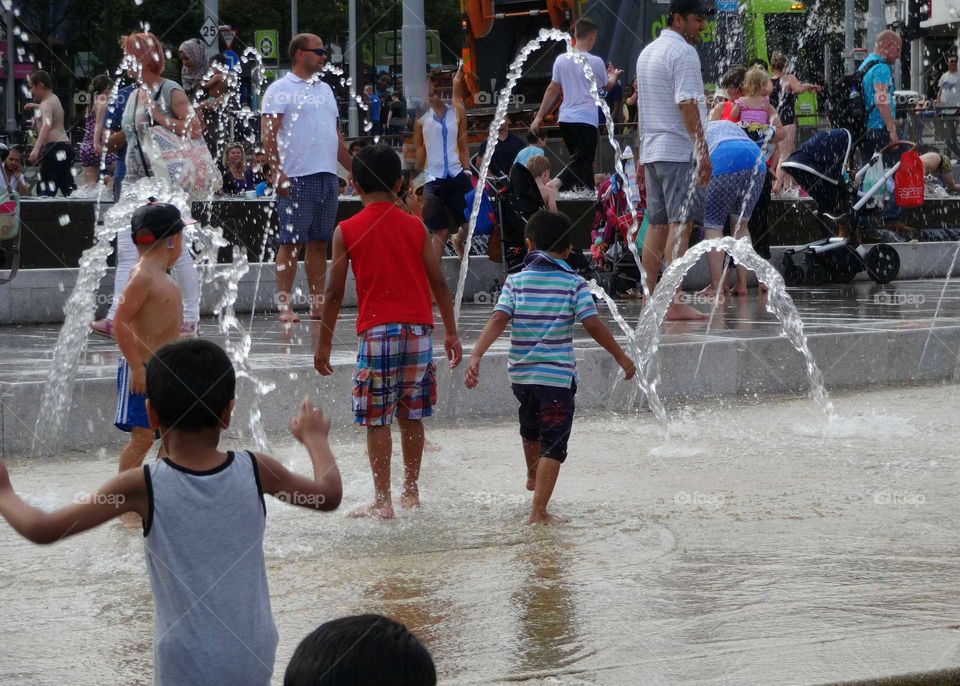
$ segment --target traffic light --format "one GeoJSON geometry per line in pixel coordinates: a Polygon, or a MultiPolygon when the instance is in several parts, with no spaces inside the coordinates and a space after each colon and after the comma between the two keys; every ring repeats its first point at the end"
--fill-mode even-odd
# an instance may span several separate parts
{"type": "Polygon", "coordinates": [[[906,40],[914,40],[920,38],[923,34],[924,30],[920,26],[921,22],[927,21],[931,15],[931,4],[932,0],[908,0],[907,5],[907,14],[903,38],[906,40]]]}

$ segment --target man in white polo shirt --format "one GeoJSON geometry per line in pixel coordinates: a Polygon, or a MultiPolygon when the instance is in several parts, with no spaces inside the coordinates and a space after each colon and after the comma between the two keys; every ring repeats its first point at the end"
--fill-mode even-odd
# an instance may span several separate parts
{"type": "Polygon", "coordinates": [[[290,295],[296,273],[298,252],[305,245],[305,266],[310,292],[310,317],[320,319],[326,271],[327,247],[335,228],[339,188],[337,174],[337,161],[349,170],[351,158],[337,127],[338,110],[333,90],[316,76],[326,62],[327,53],[320,38],[312,34],[297,34],[289,44],[292,71],[269,86],[263,99],[261,133],[268,164],[274,172],[279,228],[276,262],[276,288],[280,321],[299,322],[293,310],[290,295]]]}
{"type": "Polygon", "coordinates": [[[591,92],[591,84],[584,72],[584,67],[573,58],[573,53],[579,53],[593,71],[597,89],[609,89],[614,86],[622,72],[611,65],[607,67],[601,58],[590,53],[596,42],[598,34],[598,25],[586,16],[577,21],[574,27],[575,47],[573,51],[561,54],[554,61],[551,81],[546,90],[538,112],[531,125],[531,131],[539,132],[544,116],[552,111],[556,99],[562,95],[558,120],[561,135],[570,154],[570,161],[557,177],[561,183],[561,190],[576,188],[595,188],[593,164],[597,145],[599,116],[598,106],[591,92]]]}
{"type": "MultiPolygon", "coordinates": [[[[707,116],[700,61],[695,47],[705,26],[706,17],[714,13],[699,0],[672,0],[667,15],[668,28],[642,51],[637,61],[638,101],[638,128],[640,136],[640,158],[644,169],[649,227],[643,244],[642,259],[647,286],[652,290],[656,285],[661,264],[667,264],[686,250],[693,223],[703,220],[703,192],[710,180],[711,166],[704,133],[707,116]]],[[[667,319],[698,318],[703,316],[691,307],[674,301],[667,313],[667,319]]]]}

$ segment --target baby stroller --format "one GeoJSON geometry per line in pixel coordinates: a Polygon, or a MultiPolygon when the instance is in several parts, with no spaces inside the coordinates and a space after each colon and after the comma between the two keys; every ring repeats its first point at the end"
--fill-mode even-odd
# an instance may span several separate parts
{"type": "MultiPolygon", "coordinates": [[[[613,175],[598,187],[598,200],[593,223],[591,253],[591,265],[600,275],[598,282],[614,299],[622,293],[636,288],[639,278],[639,271],[634,257],[628,245],[628,233],[632,223],[632,216],[629,209],[627,196],[623,189],[619,188],[618,177],[613,175]]],[[[642,218],[642,210],[637,214],[642,218]]]]}
{"type": "Polygon", "coordinates": [[[877,197],[886,186],[886,181],[899,169],[899,162],[884,172],[883,177],[874,183],[851,205],[852,199],[857,197],[857,188],[867,171],[880,157],[884,151],[879,152],[851,179],[845,169],[852,146],[852,135],[845,129],[835,129],[817,133],[802,145],[781,165],[808,192],[818,208],[811,214],[826,238],[784,251],[781,271],[788,286],[819,285],[828,282],[847,283],[864,270],[875,283],[885,284],[895,279],[900,269],[900,257],[894,248],[886,244],[878,244],[868,248],[853,237],[837,237],[834,227],[842,221],[849,227],[858,226],[858,213],[865,209],[874,209],[878,204],[877,197]]]}
{"type": "Polygon", "coordinates": [[[521,164],[512,164],[509,177],[499,177],[493,190],[494,200],[494,211],[499,229],[501,245],[502,261],[507,274],[521,271],[526,253],[525,240],[525,228],[529,217],[545,206],[540,191],[534,178],[527,168],[521,164]]]}

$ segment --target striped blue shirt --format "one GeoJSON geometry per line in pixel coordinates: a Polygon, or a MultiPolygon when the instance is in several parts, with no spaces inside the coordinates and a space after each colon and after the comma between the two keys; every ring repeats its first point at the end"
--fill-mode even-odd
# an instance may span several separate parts
{"type": "Polygon", "coordinates": [[[586,281],[575,273],[568,264],[541,251],[533,251],[526,256],[524,269],[519,273],[508,276],[494,310],[506,313],[512,320],[511,340],[508,358],[508,375],[511,382],[519,384],[533,384],[569,388],[576,377],[573,337],[573,324],[598,314],[586,281]]]}

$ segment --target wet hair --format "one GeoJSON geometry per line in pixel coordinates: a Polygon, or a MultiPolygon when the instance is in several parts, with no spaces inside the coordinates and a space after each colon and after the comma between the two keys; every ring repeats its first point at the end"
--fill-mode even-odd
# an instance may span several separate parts
{"type": "Polygon", "coordinates": [[[780,52],[774,52],[771,56],[770,61],[770,65],[773,70],[782,71],[787,67],[788,61],[786,55],[780,52]]]}
{"type": "Polygon", "coordinates": [[[585,39],[591,35],[597,33],[599,29],[598,25],[589,17],[582,17],[577,20],[574,26],[574,35],[577,40],[585,39]]]}
{"type": "Polygon", "coordinates": [[[531,130],[526,133],[526,141],[530,144],[536,144],[543,140],[542,134],[531,130]]]}
{"type": "Polygon", "coordinates": [[[165,61],[163,46],[159,39],[151,33],[132,33],[124,41],[124,49],[125,53],[135,58],[140,65],[142,70],[159,73],[163,72],[165,61]]]}
{"type": "Polygon", "coordinates": [[[365,138],[357,138],[350,143],[348,147],[348,151],[352,154],[356,154],[356,152],[362,149],[370,144],[369,140],[365,138]]]}
{"type": "Polygon", "coordinates": [[[760,67],[753,67],[746,72],[743,83],[743,91],[746,96],[755,97],[766,95],[769,77],[766,71],[760,67]]]}
{"type": "Polygon", "coordinates": [[[284,674],[283,686],[367,686],[373,684],[380,686],[436,686],[436,670],[430,652],[404,625],[381,615],[365,614],[336,619],[322,624],[299,643],[284,674]]]}
{"type": "Polygon", "coordinates": [[[401,177],[401,165],[399,157],[393,149],[382,144],[364,146],[354,155],[351,166],[351,171],[355,186],[365,194],[377,192],[392,192],[396,183],[401,177]]]}
{"type": "Polygon", "coordinates": [[[29,77],[29,84],[32,86],[40,85],[49,90],[53,90],[53,82],[49,73],[43,70],[35,70],[29,77]]]}
{"type": "Polygon", "coordinates": [[[161,427],[189,432],[220,427],[221,416],[235,396],[236,379],[233,366],[225,351],[211,341],[200,339],[189,339],[166,344],[157,351],[147,364],[146,377],[147,397],[159,416],[161,427]]]}
{"type": "Polygon", "coordinates": [[[545,172],[549,173],[551,166],[549,161],[544,155],[533,155],[526,162],[526,166],[534,178],[537,179],[545,172]]]}
{"type": "Polygon", "coordinates": [[[742,89],[747,70],[744,66],[738,65],[729,69],[722,77],[720,81],[720,87],[727,90],[732,89],[742,89]]]}
{"type": "Polygon", "coordinates": [[[534,213],[528,221],[525,230],[525,237],[532,241],[536,249],[548,252],[562,253],[572,245],[571,239],[572,227],[571,221],[565,214],[541,209],[534,213]]]}
{"type": "Polygon", "coordinates": [[[767,62],[761,58],[757,57],[750,64],[751,68],[755,67],[759,67],[765,70],[769,70],[769,66],[767,62]]]}

